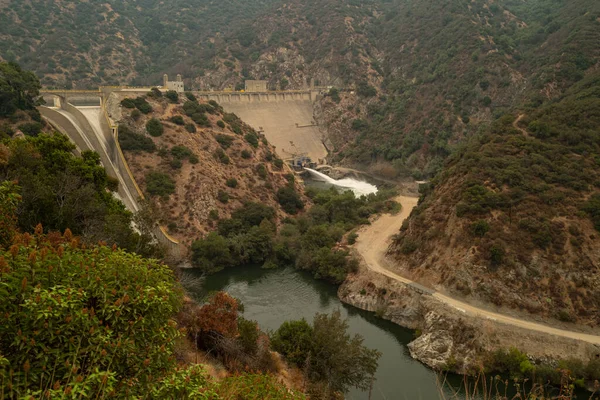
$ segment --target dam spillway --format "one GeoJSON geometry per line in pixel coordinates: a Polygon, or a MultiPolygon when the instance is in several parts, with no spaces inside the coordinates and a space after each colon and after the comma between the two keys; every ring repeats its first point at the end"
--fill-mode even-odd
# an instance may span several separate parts
{"type": "Polygon", "coordinates": [[[313,98],[315,92],[284,92],[212,94],[198,94],[199,99],[214,100],[223,106],[225,111],[234,113],[255,129],[263,133],[269,142],[275,146],[279,158],[287,159],[300,155],[306,155],[316,162],[320,162],[326,158],[327,150],[323,142],[323,134],[314,121],[313,98]]]}

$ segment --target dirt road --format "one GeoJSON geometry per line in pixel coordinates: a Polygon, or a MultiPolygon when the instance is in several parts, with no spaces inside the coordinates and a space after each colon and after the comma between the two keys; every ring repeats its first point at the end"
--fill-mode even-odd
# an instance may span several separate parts
{"type": "MultiPolygon", "coordinates": [[[[414,284],[414,282],[408,279],[390,271],[384,258],[387,249],[390,243],[391,237],[399,232],[403,222],[417,204],[417,198],[400,196],[395,199],[402,204],[402,211],[396,215],[384,214],[370,225],[365,227],[358,232],[359,236],[355,246],[357,250],[361,255],[369,269],[406,284],[414,284]]],[[[594,344],[600,345],[600,336],[559,329],[533,322],[500,314],[476,307],[431,290],[433,297],[463,313],[480,318],[505,324],[511,325],[530,330],[583,341],[594,344]]]]}

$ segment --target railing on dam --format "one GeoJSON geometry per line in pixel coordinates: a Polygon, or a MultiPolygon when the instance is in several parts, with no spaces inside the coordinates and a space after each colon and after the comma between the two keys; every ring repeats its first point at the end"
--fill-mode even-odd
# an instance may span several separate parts
{"type": "MultiPolygon", "coordinates": [[[[256,92],[212,91],[191,91],[197,97],[204,100],[214,100],[220,103],[225,102],[271,102],[294,101],[315,101],[321,90],[317,89],[309,90],[292,90],[278,91],[256,92]]],[[[75,90],[57,89],[41,90],[39,95],[53,95],[65,98],[79,96],[97,96],[101,97],[103,103],[113,92],[122,92],[134,95],[146,93],[150,91],[153,87],[117,86],[102,86],[95,90],[75,90]]]]}

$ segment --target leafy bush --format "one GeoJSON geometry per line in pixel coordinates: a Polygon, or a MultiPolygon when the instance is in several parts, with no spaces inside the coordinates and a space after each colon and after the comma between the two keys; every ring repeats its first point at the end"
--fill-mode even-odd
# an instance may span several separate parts
{"type": "Polygon", "coordinates": [[[143,151],[151,153],[156,151],[156,146],[152,139],[144,135],[135,132],[125,126],[126,125],[121,125],[119,129],[119,133],[118,137],[119,143],[123,151],[143,151]]]}
{"type": "Polygon", "coordinates": [[[172,116],[169,120],[177,125],[184,126],[185,124],[185,122],[182,116],[180,115],[174,115],[176,116],[172,116]]]}
{"type": "Polygon", "coordinates": [[[191,133],[196,133],[197,131],[196,126],[194,124],[188,123],[190,124],[186,124],[185,127],[186,130],[191,133]]]}
{"type": "Polygon", "coordinates": [[[331,88],[328,94],[334,102],[339,104],[341,100],[341,98],[339,94],[339,90],[335,88],[331,88]]]}
{"type": "Polygon", "coordinates": [[[179,145],[171,148],[171,152],[172,156],[178,159],[185,159],[189,158],[194,155],[193,151],[187,147],[185,146],[179,145]]]}
{"type": "Polygon", "coordinates": [[[140,118],[142,114],[139,109],[134,109],[131,113],[131,117],[134,121],[138,121],[140,118]]]}
{"type": "Polygon", "coordinates": [[[164,128],[162,124],[158,119],[152,118],[147,122],[146,127],[148,134],[154,137],[158,137],[162,135],[164,132],[164,128]]]}
{"type": "Polygon", "coordinates": [[[131,109],[136,108],[136,104],[133,99],[130,98],[126,98],[122,100],[120,104],[124,107],[127,108],[131,109]]]}
{"type": "Polygon", "coordinates": [[[300,210],[304,209],[304,203],[294,188],[289,186],[280,188],[277,192],[277,198],[278,202],[282,207],[286,213],[291,214],[296,214],[300,210]]]}
{"type": "Polygon", "coordinates": [[[177,92],[173,90],[168,90],[165,94],[165,96],[171,103],[176,104],[179,102],[179,96],[177,92]]]}
{"type": "Polygon", "coordinates": [[[276,168],[280,170],[282,169],[284,164],[283,160],[276,158],[273,162],[273,164],[276,168]]]}
{"type": "Polygon", "coordinates": [[[267,169],[266,168],[264,164],[259,164],[256,166],[256,170],[258,175],[261,179],[266,179],[268,175],[267,169]]]}
{"type": "Polygon", "coordinates": [[[229,200],[229,194],[226,192],[222,190],[219,190],[217,195],[217,199],[222,203],[227,203],[229,200]]]}
{"type": "Polygon", "coordinates": [[[249,133],[244,136],[245,139],[252,147],[257,148],[259,144],[258,139],[258,137],[253,133],[249,133]]]}
{"type": "Polygon", "coordinates": [[[252,153],[250,151],[246,150],[242,150],[241,155],[242,158],[245,159],[250,159],[252,157],[252,153]]]}
{"type": "Polygon", "coordinates": [[[217,122],[217,126],[222,129],[224,129],[226,126],[224,122],[222,121],[224,120],[218,120],[217,122]]]}
{"type": "Polygon", "coordinates": [[[36,236],[17,244],[10,253],[0,254],[0,260],[5,263],[4,280],[4,300],[0,305],[0,311],[6,320],[0,326],[0,354],[6,357],[7,365],[0,366],[0,376],[6,377],[10,369],[12,392],[32,395],[41,388],[57,398],[63,396],[67,387],[78,397],[107,396],[121,398],[146,395],[159,386],[159,380],[175,371],[174,346],[179,333],[172,319],[181,305],[182,293],[170,268],[163,264],[108,247],[81,248],[68,229],[64,234],[41,235],[41,227],[36,236]],[[32,255],[40,251],[44,255],[32,263],[32,255]]]}
{"type": "Polygon", "coordinates": [[[217,160],[219,160],[222,164],[226,164],[226,165],[230,163],[230,159],[224,151],[220,148],[219,148],[215,151],[214,156],[217,160]]]}
{"type": "Polygon", "coordinates": [[[234,140],[235,139],[231,136],[224,134],[218,134],[214,136],[216,140],[223,149],[228,149],[232,144],[234,140]]]}
{"type": "Polygon", "coordinates": [[[157,99],[162,98],[162,93],[159,88],[153,87],[150,91],[148,95],[150,97],[157,99]]]}
{"type": "Polygon", "coordinates": [[[146,188],[149,194],[156,196],[167,197],[175,192],[176,187],[174,182],[169,175],[160,172],[154,171],[146,174],[146,188]]]}
{"type": "Polygon", "coordinates": [[[188,100],[193,102],[197,102],[197,99],[193,93],[189,92],[184,92],[185,95],[188,100]]]}
{"type": "Polygon", "coordinates": [[[485,220],[477,220],[479,221],[473,223],[471,226],[471,231],[475,236],[482,237],[489,231],[490,227],[487,221],[485,220]]]}
{"type": "Polygon", "coordinates": [[[38,122],[30,122],[32,123],[27,123],[19,125],[18,129],[22,131],[25,135],[35,137],[39,135],[42,129],[42,124],[38,122]]]}
{"type": "Polygon", "coordinates": [[[238,185],[238,181],[234,178],[230,178],[226,180],[226,185],[231,188],[236,188],[238,185]]]}

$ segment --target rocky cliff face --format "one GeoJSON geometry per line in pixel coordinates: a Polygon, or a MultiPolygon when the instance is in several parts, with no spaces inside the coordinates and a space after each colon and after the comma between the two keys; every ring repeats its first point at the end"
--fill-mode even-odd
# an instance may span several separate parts
{"type": "Polygon", "coordinates": [[[411,356],[436,370],[449,370],[463,374],[474,370],[478,371],[489,353],[500,349],[504,350],[514,347],[526,352],[534,362],[550,362],[570,356],[585,360],[600,354],[600,347],[576,341],[521,329],[469,316],[449,307],[430,296],[421,294],[401,283],[362,268],[359,273],[350,276],[339,289],[338,296],[343,302],[364,310],[375,312],[381,317],[408,328],[415,329],[418,335],[408,346],[411,356]]]}

